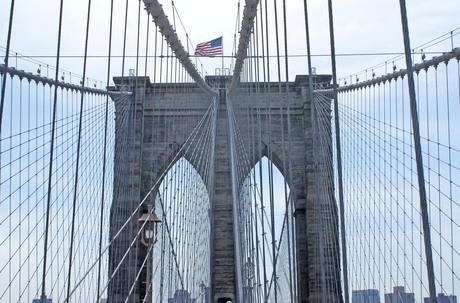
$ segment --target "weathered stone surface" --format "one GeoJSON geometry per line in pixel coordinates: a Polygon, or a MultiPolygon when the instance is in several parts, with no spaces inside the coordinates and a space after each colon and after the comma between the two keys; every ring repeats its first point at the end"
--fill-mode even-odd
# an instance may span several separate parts
{"type": "MultiPolygon", "coordinates": [[[[311,105],[308,96],[308,77],[299,77],[287,87],[283,83],[280,93],[278,83],[241,84],[234,94],[227,97],[230,101],[250,164],[243,176],[264,156],[268,156],[283,174],[289,185],[295,201],[295,214],[298,298],[298,302],[314,302],[321,297],[323,287],[332,292],[340,292],[340,278],[338,244],[337,213],[332,189],[323,189],[332,193],[319,203],[327,210],[322,210],[322,219],[334,228],[324,239],[324,250],[333,252],[324,256],[326,285],[317,285],[320,274],[318,239],[321,234],[316,195],[315,170],[311,116],[311,105]]],[[[117,102],[116,157],[114,188],[114,199],[111,212],[111,236],[115,233],[135,208],[140,200],[151,187],[161,182],[161,176],[177,159],[173,158],[198,123],[213,101],[193,84],[150,84],[147,78],[140,77],[131,83],[136,93],[134,101],[125,100],[117,102]]],[[[211,215],[213,234],[211,241],[212,253],[211,267],[212,275],[211,292],[214,303],[220,298],[237,299],[237,278],[235,274],[235,254],[232,185],[227,112],[225,95],[220,97],[217,115],[214,168],[214,188],[209,188],[212,206],[211,215]]],[[[144,247],[130,253],[110,287],[111,302],[124,302],[139,264],[146,254],[144,247]]],[[[113,271],[137,231],[137,221],[133,219],[116,242],[117,249],[111,248],[109,270],[113,271]]],[[[188,159],[201,175],[205,175],[210,163],[198,163],[192,159],[188,159]]],[[[139,283],[130,302],[140,302],[145,292],[143,286],[139,283]]],[[[331,140],[328,132],[320,134],[324,140],[331,140]]],[[[338,298],[331,295],[331,302],[338,302],[338,298]]],[[[138,281],[145,281],[144,271],[138,281]]],[[[326,163],[319,169],[328,170],[326,163]]],[[[120,79],[115,79],[115,84],[120,85],[120,79]]],[[[329,78],[325,76],[323,81],[328,82],[329,78]]],[[[332,180],[333,175],[325,175],[332,180]]]]}

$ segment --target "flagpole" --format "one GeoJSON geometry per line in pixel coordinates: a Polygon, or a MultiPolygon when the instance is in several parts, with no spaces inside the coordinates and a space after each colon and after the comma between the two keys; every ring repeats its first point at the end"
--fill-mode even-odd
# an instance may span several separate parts
{"type": "Polygon", "coordinates": [[[223,40],[223,36],[221,36],[222,46],[222,54],[221,52],[222,60],[222,76],[225,76],[224,65],[224,55],[223,40]]]}
{"type": "Polygon", "coordinates": [[[224,66],[224,62],[223,45],[223,36],[220,37],[221,41],[221,45],[222,49],[221,56],[221,75],[219,88],[224,88],[225,80],[224,75],[225,77],[224,66]]]}

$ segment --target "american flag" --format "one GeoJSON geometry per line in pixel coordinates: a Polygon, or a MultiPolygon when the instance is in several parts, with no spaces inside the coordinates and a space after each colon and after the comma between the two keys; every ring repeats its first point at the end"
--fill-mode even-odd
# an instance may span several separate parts
{"type": "Polygon", "coordinates": [[[195,55],[198,56],[208,56],[210,57],[222,55],[223,50],[222,45],[222,36],[213,40],[201,43],[198,44],[195,51],[195,55]]]}

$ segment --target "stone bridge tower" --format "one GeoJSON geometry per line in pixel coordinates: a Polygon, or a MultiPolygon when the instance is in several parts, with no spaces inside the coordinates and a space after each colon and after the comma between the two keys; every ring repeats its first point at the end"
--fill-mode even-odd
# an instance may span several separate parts
{"type": "MultiPolygon", "coordinates": [[[[148,77],[131,78],[127,85],[134,91],[134,98],[116,101],[116,151],[126,150],[123,155],[116,154],[115,161],[114,199],[111,211],[111,236],[113,236],[138,204],[140,200],[151,187],[151,181],[159,178],[174,154],[178,151],[190,132],[188,126],[198,122],[213,101],[219,103],[216,121],[215,167],[215,187],[211,197],[212,226],[211,295],[213,303],[228,302],[239,302],[237,276],[235,272],[235,248],[233,230],[233,216],[228,128],[226,100],[231,100],[240,132],[253,167],[263,156],[269,157],[280,170],[286,159],[292,164],[292,173],[285,177],[290,187],[295,203],[295,223],[298,303],[316,302],[321,295],[321,288],[317,284],[320,272],[316,241],[320,234],[315,206],[316,191],[314,178],[313,139],[307,76],[297,76],[295,82],[281,85],[277,83],[241,83],[232,95],[227,95],[224,86],[230,79],[207,77],[206,82],[222,83],[218,100],[214,100],[200,90],[196,84],[151,84],[148,77]],[[166,126],[165,119],[174,121],[174,131],[162,131],[166,126]],[[118,118],[126,111],[131,118],[129,123],[118,118]],[[291,125],[290,134],[287,129],[288,113],[291,125]],[[269,117],[271,128],[259,126],[266,125],[269,117]],[[289,136],[290,146],[283,145],[289,136]],[[163,118],[153,120],[154,115],[163,118]],[[122,189],[130,194],[121,193],[122,189]]],[[[335,295],[340,292],[340,275],[337,210],[332,190],[331,195],[319,202],[327,207],[328,211],[322,211],[323,219],[329,221],[334,227],[333,236],[326,239],[323,249],[335,253],[327,254],[322,262],[325,266],[325,280],[331,293],[329,302],[339,302],[335,295]]],[[[109,302],[124,302],[137,269],[130,270],[129,266],[138,266],[136,262],[124,262],[109,288],[109,302]]],[[[133,218],[132,228],[125,228],[110,253],[109,278],[122,257],[116,247],[128,247],[136,232],[137,218],[133,218]]],[[[146,288],[139,284],[134,292],[133,302],[141,302],[146,288]]],[[[147,253],[145,248],[139,246],[133,258],[143,259],[147,253]]],[[[316,76],[316,83],[330,83],[330,76],[316,76]]],[[[125,79],[115,78],[116,89],[121,91],[125,79]]],[[[330,141],[330,133],[321,134],[330,141]]],[[[331,149],[323,152],[332,156],[331,149]]],[[[331,182],[334,176],[329,175],[331,182]]]]}

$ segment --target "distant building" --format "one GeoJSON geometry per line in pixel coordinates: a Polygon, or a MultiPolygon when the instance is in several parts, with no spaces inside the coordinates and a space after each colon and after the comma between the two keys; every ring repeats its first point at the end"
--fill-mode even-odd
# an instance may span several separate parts
{"type": "Polygon", "coordinates": [[[353,290],[352,293],[352,303],[380,303],[379,291],[375,289],[368,289],[366,290],[353,290]]]}
{"type": "MultiPolygon", "coordinates": [[[[442,293],[439,293],[437,297],[437,303],[457,303],[457,298],[455,295],[451,295],[447,296],[442,293]]],[[[424,298],[424,303],[430,303],[430,298],[426,298],[428,297],[424,298]]]]}
{"type": "Polygon", "coordinates": [[[33,299],[32,303],[52,303],[52,299],[48,299],[46,295],[44,295],[39,299],[33,299]]]}
{"type": "Polygon", "coordinates": [[[394,292],[389,294],[385,294],[385,303],[415,303],[414,293],[406,293],[403,286],[395,286],[394,288],[394,292]]]}
{"type": "Polygon", "coordinates": [[[173,298],[170,298],[168,299],[168,303],[196,303],[196,299],[192,299],[190,294],[189,294],[187,290],[176,290],[176,291],[173,298]]]}

